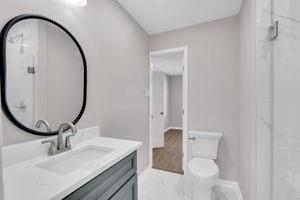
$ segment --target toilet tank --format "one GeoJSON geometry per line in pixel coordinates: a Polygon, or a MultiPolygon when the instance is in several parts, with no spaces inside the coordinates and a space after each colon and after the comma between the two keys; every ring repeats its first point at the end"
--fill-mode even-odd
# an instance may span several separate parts
{"type": "Polygon", "coordinates": [[[191,149],[192,157],[196,157],[210,159],[215,159],[217,158],[217,154],[219,142],[222,136],[222,133],[220,132],[199,131],[198,131],[189,131],[189,145],[191,145],[191,149]]]}

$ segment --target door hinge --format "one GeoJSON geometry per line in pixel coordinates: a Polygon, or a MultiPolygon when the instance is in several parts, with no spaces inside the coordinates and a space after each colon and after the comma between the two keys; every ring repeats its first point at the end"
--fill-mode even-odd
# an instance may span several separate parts
{"type": "Polygon", "coordinates": [[[271,41],[275,40],[278,36],[279,34],[279,21],[274,22],[271,26],[268,27],[268,40],[271,41]]]}
{"type": "Polygon", "coordinates": [[[185,113],[184,109],[182,109],[182,115],[186,114],[185,113]]]}

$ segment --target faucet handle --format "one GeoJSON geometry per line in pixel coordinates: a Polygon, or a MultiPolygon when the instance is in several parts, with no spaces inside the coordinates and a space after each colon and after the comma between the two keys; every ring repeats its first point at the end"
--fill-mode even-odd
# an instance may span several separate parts
{"type": "Polygon", "coordinates": [[[44,140],[46,141],[42,141],[42,144],[50,143],[50,146],[48,154],[50,156],[55,155],[56,151],[55,144],[55,140],[44,140]]]}
{"type": "Polygon", "coordinates": [[[75,136],[75,133],[71,133],[73,134],[66,136],[65,145],[66,148],[71,148],[71,144],[70,139],[71,137],[75,136]]]}

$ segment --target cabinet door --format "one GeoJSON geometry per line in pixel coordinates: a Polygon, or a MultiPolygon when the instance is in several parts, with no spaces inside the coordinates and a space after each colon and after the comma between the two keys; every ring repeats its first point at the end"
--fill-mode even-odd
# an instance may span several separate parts
{"type": "Polygon", "coordinates": [[[137,175],[135,175],[114,194],[109,200],[138,200],[138,191],[137,186],[138,188],[137,181],[137,175]]]}
{"type": "Polygon", "coordinates": [[[102,200],[106,200],[110,199],[113,194],[114,194],[136,174],[136,164],[137,156],[135,152],[125,158],[92,180],[87,183],[77,190],[62,200],[96,200],[100,199],[102,200]]]}

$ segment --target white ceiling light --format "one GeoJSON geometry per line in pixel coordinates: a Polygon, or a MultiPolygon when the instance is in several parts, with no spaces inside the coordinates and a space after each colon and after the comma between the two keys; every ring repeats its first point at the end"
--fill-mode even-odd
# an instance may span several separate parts
{"type": "Polygon", "coordinates": [[[87,0],[66,0],[68,4],[78,7],[85,7],[87,4],[87,0]]]}

